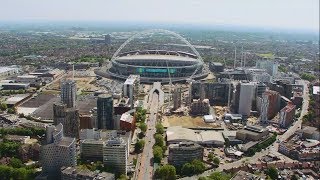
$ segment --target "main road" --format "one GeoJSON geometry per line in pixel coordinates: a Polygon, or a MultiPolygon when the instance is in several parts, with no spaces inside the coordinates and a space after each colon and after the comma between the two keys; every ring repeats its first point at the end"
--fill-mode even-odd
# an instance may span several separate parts
{"type": "Polygon", "coordinates": [[[153,146],[155,142],[153,135],[155,134],[156,130],[155,126],[156,124],[157,115],[159,102],[159,96],[155,91],[152,95],[151,102],[149,102],[150,114],[147,123],[148,128],[146,132],[145,141],[145,145],[140,159],[139,170],[137,180],[148,180],[152,179],[153,175],[153,146]]]}

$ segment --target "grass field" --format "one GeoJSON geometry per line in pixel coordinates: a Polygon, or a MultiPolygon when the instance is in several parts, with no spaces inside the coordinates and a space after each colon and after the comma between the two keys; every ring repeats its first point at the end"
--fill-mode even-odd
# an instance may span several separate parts
{"type": "Polygon", "coordinates": [[[263,54],[258,54],[258,56],[265,58],[272,59],[276,58],[275,57],[273,53],[261,53],[263,54]]]}

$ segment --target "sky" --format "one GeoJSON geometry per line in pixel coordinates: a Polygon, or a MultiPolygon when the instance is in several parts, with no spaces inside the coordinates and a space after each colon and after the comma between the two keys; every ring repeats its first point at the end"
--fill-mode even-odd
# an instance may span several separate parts
{"type": "Polygon", "coordinates": [[[288,29],[299,29],[315,31],[319,31],[319,0],[0,0],[0,21],[7,21],[11,22],[16,21],[101,21],[124,22],[183,23],[217,25],[232,25],[254,27],[262,27],[288,29]]]}

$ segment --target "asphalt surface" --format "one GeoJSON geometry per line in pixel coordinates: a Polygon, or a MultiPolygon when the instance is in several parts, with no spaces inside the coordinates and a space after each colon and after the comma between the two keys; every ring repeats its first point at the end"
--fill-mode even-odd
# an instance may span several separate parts
{"type": "Polygon", "coordinates": [[[138,177],[135,179],[140,180],[148,180],[152,179],[153,173],[153,146],[155,142],[155,141],[153,137],[156,131],[156,127],[155,129],[157,115],[159,99],[159,95],[157,93],[153,93],[152,98],[150,104],[150,114],[148,119],[146,123],[147,123],[148,128],[146,132],[145,141],[145,145],[140,160],[139,167],[137,168],[139,172],[138,173],[138,177]]]}

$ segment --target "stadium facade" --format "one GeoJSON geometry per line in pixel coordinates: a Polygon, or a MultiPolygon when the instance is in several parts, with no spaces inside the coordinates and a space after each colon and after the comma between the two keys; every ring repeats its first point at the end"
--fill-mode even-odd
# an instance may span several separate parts
{"type": "Polygon", "coordinates": [[[126,79],[129,75],[133,74],[140,75],[140,81],[144,83],[150,83],[158,81],[158,82],[167,83],[171,80],[172,82],[185,81],[189,79],[198,79],[203,78],[207,76],[207,72],[204,67],[204,64],[200,55],[190,43],[185,39],[179,35],[173,32],[165,30],[148,30],[137,34],[130,38],[124,43],[120,47],[113,56],[111,60],[111,66],[106,72],[102,73],[96,73],[99,75],[104,75],[115,78],[122,79],[126,79]],[[139,36],[146,34],[155,33],[155,32],[166,33],[172,35],[186,43],[194,53],[185,52],[179,51],[157,50],[142,50],[132,51],[121,53],[120,52],[130,41],[139,36]]]}

